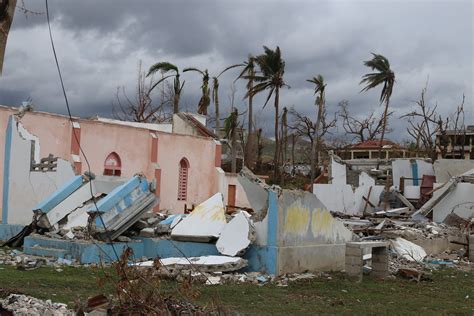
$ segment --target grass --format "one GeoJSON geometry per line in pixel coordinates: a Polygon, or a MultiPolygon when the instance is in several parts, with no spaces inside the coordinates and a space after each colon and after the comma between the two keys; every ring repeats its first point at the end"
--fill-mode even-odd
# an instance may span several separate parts
{"type": "MultiPolygon", "coordinates": [[[[415,283],[400,279],[378,280],[367,277],[360,283],[351,282],[339,273],[332,274],[331,280],[321,278],[303,282],[294,283],[286,287],[249,285],[251,284],[235,285],[203,286],[199,288],[201,295],[197,301],[202,304],[216,298],[230,311],[236,311],[245,315],[257,314],[262,315],[282,315],[295,314],[299,315],[330,314],[463,314],[474,315],[474,272],[468,273],[450,269],[445,269],[433,272],[432,282],[415,283]]],[[[65,267],[61,273],[50,267],[41,268],[33,271],[21,271],[9,266],[0,266],[0,289],[12,290],[44,299],[67,303],[73,306],[75,299],[83,299],[101,293],[112,293],[112,287],[99,288],[97,277],[104,273],[97,269],[65,267]]]]}

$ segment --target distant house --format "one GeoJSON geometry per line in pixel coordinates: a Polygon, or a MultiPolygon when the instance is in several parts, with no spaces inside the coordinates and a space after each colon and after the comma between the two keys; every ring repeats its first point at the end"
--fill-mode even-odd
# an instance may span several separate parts
{"type": "Polygon", "coordinates": [[[469,125],[466,129],[458,130],[448,130],[443,133],[438,133],[436,136],[436,148],[438,159],[444,158],[447,159],[474,159],[474,125],[469,125]]]}
{"type": "MultiPolygon", "coordinates": [[[[344,159],[375,159],[379,158],[380,140],[369,140],[357,143],[346,146],[343,150],[339,151],[339,156],[344,159]]],[[[407,149],[400,146],[400,145],[389,140],[383,140],[382,145],[382,150],[380,158],[384,159],[399,158],[407,158],[413,155],[407,149]]]]}

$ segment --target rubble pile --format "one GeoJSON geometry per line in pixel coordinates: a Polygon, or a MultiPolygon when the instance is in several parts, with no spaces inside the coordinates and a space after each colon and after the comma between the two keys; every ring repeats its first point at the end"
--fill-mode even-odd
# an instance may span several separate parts
{"type": "Polygon", "coordinates": [[[50,300],[45,300],[45,301],[29,296],[17,294],[10,294],[8,297],[2,300],[0,298],[0,314],[3,315],[3,313],[11,312],[15,315],[22,316],[35,316],[52,315],[50,316],[59,315],[76,315],[73,311],[68,309],[66,304],[58,303],[54,303],[50,300]]]}

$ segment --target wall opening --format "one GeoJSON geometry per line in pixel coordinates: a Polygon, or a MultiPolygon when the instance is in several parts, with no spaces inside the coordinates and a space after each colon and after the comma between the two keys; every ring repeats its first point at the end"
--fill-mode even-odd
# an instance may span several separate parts
{"type": "Polygon", "coordinates": [[[176,198],[180,201],[186,201],[187,199],[187,187],[188,179],[189,167],[189,163],[187,159],[186,158],[182,158],[179,164],[179,171],[178,192],[178,198],[176,198]]]}
{"type": "Polygon", "coordinates": [[[104,173],[102,174],[109,176],[121,176],[121,160],[118,154],[114,152],[113,152],[109,154],[105,160],[104,167],[104,173]]]}

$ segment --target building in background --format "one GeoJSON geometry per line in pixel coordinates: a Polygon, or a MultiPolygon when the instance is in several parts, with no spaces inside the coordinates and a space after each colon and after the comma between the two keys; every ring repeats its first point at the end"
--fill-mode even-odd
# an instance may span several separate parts
{"type": "Polygon", "coordinates": [[[448,130],[444,133],[438,133],[436,136],[436,147],[438,159],[464,159],[468,160],[470,159],[474,159],[474,125],[470,125],[466,127],[468,128],[457,130],[448,130]]]}

